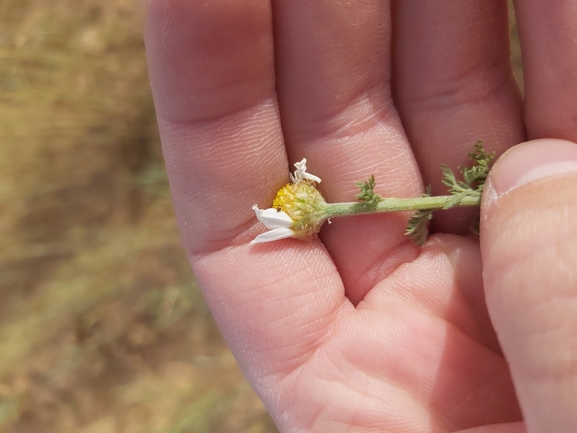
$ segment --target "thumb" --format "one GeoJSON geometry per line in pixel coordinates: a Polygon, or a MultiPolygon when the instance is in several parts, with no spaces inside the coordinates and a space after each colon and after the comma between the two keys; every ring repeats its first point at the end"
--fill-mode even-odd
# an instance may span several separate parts
{"type": "Polygon", "coordinates": [[[528,432],[577,433],[577,144],[562,140],[546,139],[525,143],[510,150],[498,161],[492,170],[483,194],[481,236],[484,284],[487,306],[504,353],[508,361],[528,432]]]}

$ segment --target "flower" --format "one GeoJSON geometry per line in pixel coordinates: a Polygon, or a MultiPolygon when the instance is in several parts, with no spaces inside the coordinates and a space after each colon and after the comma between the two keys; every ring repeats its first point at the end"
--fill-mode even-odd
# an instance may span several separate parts
{"type": "Polygon", "coordinates": [[[294,174],[290,174],[291,181],[278,191],[271,208],[260,210],[256,204],[252,207],[259,221],[265,225],[269,231],[257,236],[250,244],[255,244],[273,241],[292,237],[297,238],[302,238],[316,235],[327,218],[325,211],[326,202],[314,184],[321,182],[321,178],[306,172],[306,158],[299,162],[295,163],[296,170],[294,174]]]}

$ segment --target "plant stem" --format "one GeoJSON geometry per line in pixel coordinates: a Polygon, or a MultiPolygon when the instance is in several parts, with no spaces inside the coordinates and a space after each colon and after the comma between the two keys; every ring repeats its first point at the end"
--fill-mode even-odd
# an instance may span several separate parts
{"type": "Polygon", "coordinates": [[[443,209],[450,203],[452,207],[456,206],[463,207],[480,206],[480,196],[465,196],[455,203],[455,196],[446,195],[448,196],[436,196],[413,198],[382,198],[376,205],[372,206],[362,202],[327,203],[325,207],[327,218],[357,215],[387,212],[410,211],[420,210],[443,209]]]}

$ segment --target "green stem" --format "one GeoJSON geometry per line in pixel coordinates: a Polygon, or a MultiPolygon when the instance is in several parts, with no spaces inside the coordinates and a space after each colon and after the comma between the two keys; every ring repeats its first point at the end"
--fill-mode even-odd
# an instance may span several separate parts
{"type": "Polygon", "coordinates": [[[413,198],[382,198],[376,205],[372,205],[362,202],[328,203],[325,206],[325,211],[328,218],[377,213],[390,212],[441,209],[450,204],[450,207],[458,206],[461,207],[480,206],[480,195],[478,196],[465,196],[455,203],[455,196],[436,196],[413,198]]]}

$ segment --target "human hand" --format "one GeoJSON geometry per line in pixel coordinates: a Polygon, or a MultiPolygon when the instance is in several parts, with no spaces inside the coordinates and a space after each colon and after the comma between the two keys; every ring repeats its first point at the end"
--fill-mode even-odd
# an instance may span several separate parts
{"type": "Polygon", "coordinates": [[[421,249],[403,235],[407,214],[391,214],[335,220],[311,243],[291,239],[250,247],[249,242],[263,230],[250,206],[268,207],[277,190],[288,180],[289,164],[306,157],[310,171],[324,179],[320,187],[328,202],[354,200],[355,182],[375,174],[381,196],[417,197],[429,183],[436,194],[441,192],[439,164],[464,165],[471,144],[480,139],[499,154],[522,140],[552,137],[576,141],[577,44],[577,10],[570,0],[519,2],[518,18],[525,64],[525,103],[521,100],[510,70],[506,2],[491,0],[459,2],[406,1],[390,3],[381,1],[227,0],[219,1],[149,0],[146,38],[150,73],[171,187],[184,242],[196,277],[219,327],[247,377],[283,432],[343,432],[347,431],[508,433],[529,432],[575,432],[577,427],[577,348],[572,330],[577,329],[577,250],[571,239],[577,220],[576,145],[558,140],[537,141],[511,150],[495,167],[484,194],[481,243],[458,235],[466,232],[471,215],[460,210],[434,216],[436,233],[421,249]],[[538,180],[537,174],[551,174],[556,169],[567,173],[538,180]],[[529,182],[505,193],[519,178],[529,182]]]}

